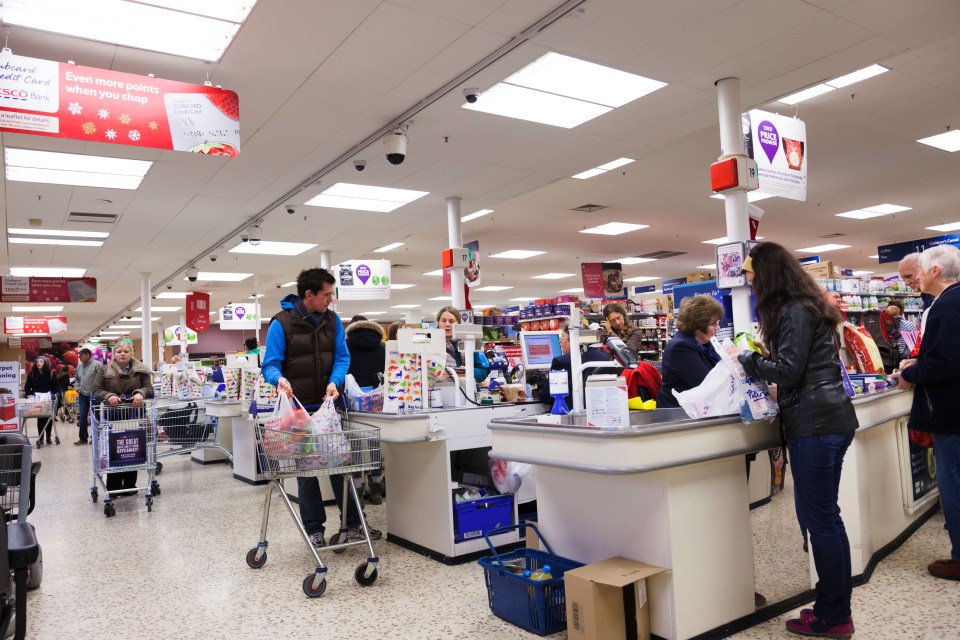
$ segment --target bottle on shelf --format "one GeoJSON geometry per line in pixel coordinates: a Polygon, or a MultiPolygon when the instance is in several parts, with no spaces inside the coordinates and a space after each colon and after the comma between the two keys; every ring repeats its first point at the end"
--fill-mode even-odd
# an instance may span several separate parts
{"type": "Polygon", "coordinates": [[[544,581],[552,579],[551,569],[550,565],[545,564],[542,568],[535,571],[530,574],[529,579],[535,581],[544,581]]]}

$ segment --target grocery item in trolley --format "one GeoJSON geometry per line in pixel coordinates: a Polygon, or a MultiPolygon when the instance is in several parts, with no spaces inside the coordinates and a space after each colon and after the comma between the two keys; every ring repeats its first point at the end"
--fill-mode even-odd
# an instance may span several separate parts
{"type": "Polygon", "coordinates": [[[160,395],[163,397],[171,397],[174,395],[175,381],[176,373],[171,371],[172,372],[166,372],[161,375],[160,395]]]}
{"type": "Polygon", "coordinates": [[[38,393],[18,402],[18,412],[21,417],[32,417],[52,415],[52,400],[51,393],[47,392],[45,393],[38,393]]]}
{"type": "Polygon", "coordinates": [[[289,398],[285,395],[280,395],[271,417],[264,422],[263,442],[264,456],[270,460],[288,460],[294,458],[303,453],[307,438],[310,417],[306,410],[299,403],[289,398]]]}
{"type": "Polygon", "coordinates": [[[182,399],[198,399],[202,397],[204,384],[203,377],[203,372],[192,369],[185,369],[180,375],[178,386],[178,397],[182,399]]]}
{"type": "Polygon", "coordinates": [[[352,463],[351,447],[342,430],[339,416],[331,400],[325,401],[313,416],[309,415],[299,402],[281,394],[270,418],[263,424],[263,454],[268,460],[281,461],[294,461],[297,468],[305,470],[332,468],[352,463]]]}
{"type": "Polygon", "coordinates": [[[300,461],[303,468],[314,469],[322,469],[342,466],[351,462],[351,449],[350,444],[342,430],[340,417],[331,399],[327,398],[321,406],[310,419],[309,427],[310,435],[307,445],[309,456],[304,458],[300,461]]]}

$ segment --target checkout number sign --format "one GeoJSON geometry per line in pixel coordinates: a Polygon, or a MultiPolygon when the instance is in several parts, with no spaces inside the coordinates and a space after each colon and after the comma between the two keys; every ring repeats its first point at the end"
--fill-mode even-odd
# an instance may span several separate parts
{"type": "Polygon", "coordinates": [[[19,427],[16,412],[16,403],[20,389],[20,363],[16,361],[0,362],[0,431],[16,431],[19,427]]]}

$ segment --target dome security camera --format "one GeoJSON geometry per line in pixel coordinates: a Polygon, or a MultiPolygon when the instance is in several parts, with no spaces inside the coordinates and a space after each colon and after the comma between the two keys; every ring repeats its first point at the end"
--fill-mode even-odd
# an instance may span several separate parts
{"type": "Polygon", "coordinates": [[[262,238],[259,223],[251,226],[248,231],[249,241],[252,246],[259,246],[262,238]]]}
{"type": "Polygon", "coordinates": [[[385,135],[383,140],[384,152],[387,160],[390,164],[397,165],[402,164],[405,160],[407,149],[407,137],[403,130],[399,128],[385,135]]]}
{"type": "Polygon", "coordinates": [[[353,164],[356,171],[361,172],[365,170],[366,164],[366,160],[353,160],[353,164]]]}
{"type": "Polygon", "coordinates": [[[286,212],[291,215],[295,213],[296,211],[296,206],[292,204],[288,204],[285,208],[286,212]]]}
{"type": "Polygon", "coordinates": [[[185,271],[187,279],[191,282],[196,282],[198,278],[199,273],[197,267],[194,264],[185,271]]]}
{"type": "Polygon", "coordinates": [[[463,93],[464,97],[469,104],[475,104],[479,99],[481,92],[479,88],[464,88],[463,93]]]}
{"type": "Polygon", "coordinates": [[[216,262],[218,258],[219,257],[215,254],[211,254],[209,257],[210,261],[212,262],[216,262]]]}
{"type": "Polygon", "coordinates": [[[247,231],[243,231],[245,232],[242,232],[240,237],[241,241],[245,243],[249,241],[249,236],[247,231]]]}
{"type": "Polygon", "coordinates": [[[166,286],[167,290],[172,290],[173,288],[173,287],[172,283],[167,283],[166,286]]]}

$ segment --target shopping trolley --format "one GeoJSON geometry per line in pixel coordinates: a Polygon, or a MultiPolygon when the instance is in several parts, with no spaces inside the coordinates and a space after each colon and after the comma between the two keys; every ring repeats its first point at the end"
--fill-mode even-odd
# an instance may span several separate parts
{"type": "Polygon", "coordinates": [[[107,518],[115,515],[115,507],[111,498],[114,495],[125,495],[145,489],[147,511],[152,511],[153,498],[160,495],[160,487],[155,477],[157,434],[156,423],[156,409],[153,402],[145,401],[141,407],[134,407],[127,399],[123,399],[120,405],[114,406],[104,403],[92,412],[91,434],[92,438],[91,456],[93,477],[90,493],[94,503],[98,502],[98,486],[102,489],[104,496],[104,513],[107,518]],[[147,485],[111,490],[107,489],[107,476],[111,473],[147,471],[147,485]]]}
{"type": "Polygon", "coordinates": [[[228,461],[232,466],[233,454],[217,441],[218,429],[218,418],[206,415],[205,400],[177,400],[161,399],[156,402],[157,417],[156,422],[158,430],[157,439],[158,447],[166,446],[171,448],[158,452],[155,474],[160,475],[164,465],[158,460],[169,456],[187,454],[195,450],[205,448],[216,448],[227,456],[228,461]]]}
{"type": "Polygon", "coordinates": [[[265,495],[259,543],[246,554],[246,562],[251,568],[261,569],[267,561],[267,532],[271,500],[274,490],[278,492],[316,564],[315,571],[307,575],[302,584],[303,591],[310,598],[320,597],[326,589],[326,567],[322,562],[284,488],[282,482],[286,478],[332,475],[343,475],[344,495],[348,493],[359,514],[363,540],[347,542],[347,508],[342,509],[341,530],[324,549],[339,553],[352,546],[367,545],[368,559],[357,566],[353,576],[360,586],[370,586],[376,581],[379,558],[375,554],[359,497],[351,479],[351,473],[376,469],[381,465],[380,434],[378,427],[351,422],[345,411],[341,417],[342,432],[326,433],[311,433],[276,429],[266,426],[269,415],[265,409],[259,416],[255,401],[251,406],[250,412],[255,418],[255,432],[262,475],[269,480],[265,495]]]}
{"type": "Polygon", "coordinates": [[[58,419],[63,422],[75,423],[78,416],[78,399],[79,395],[77,391],[73,389],[67,389],[63,394],[63,402],[59,408],[58,414],[58,419]]]}
{"type": "MultiPolygon", "coordinates": [[[[60,443],[55,417],[57,412],[57,406],[58,398],[57,394],[45,394],[22,399],[18,399],[16,405],[17,414],[20,421],[20,432],[26,435],[26,420],[32,418],[36,419],[39,437],[40,421],[49,418],[56,445],[60,443]]],[[[38,448],[43,446],[38,437],[38,448]]]]}

